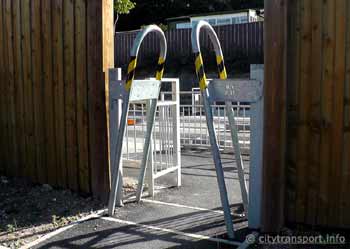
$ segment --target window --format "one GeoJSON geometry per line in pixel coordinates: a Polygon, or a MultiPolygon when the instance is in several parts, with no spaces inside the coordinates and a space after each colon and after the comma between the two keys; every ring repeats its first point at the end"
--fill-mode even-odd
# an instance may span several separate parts
{"type": "Polygon", "coordinates": [[[240,19],[240,23],[247,23],[248,21],[248,17],[246,16],[241,16],[240,19]]]}
{"type": "Polygon", "coordinates": [[[217,24],[220,25],[224,25],[231,24],[231,19],[229,18],[225,18],[221,19],[217,19],[217,24]]]}
{"type": "Polygon", "coordinates": [[[186,29],[191,28],[191,24],[189,23],[177,23],[176,25],[176,29],[186,29]]]}
{"type": "Polygon", "coordinates": [[[216,19],[210,19],[208,20],[209,24],[214,25],[212,26],[216,25],[216,19]]]}
{"type": "Polygon", "coordinates": [[[239,17],[233,17],[232,20],[232,24],[238,24],[240,20],[239,21],[239,17]]]}

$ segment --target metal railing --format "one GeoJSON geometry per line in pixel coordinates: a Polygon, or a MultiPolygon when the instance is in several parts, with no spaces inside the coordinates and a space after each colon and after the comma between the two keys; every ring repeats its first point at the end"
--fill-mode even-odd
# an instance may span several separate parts
{"type": "MultiPolygon", "coordinates": [[[[185,100],[190,100],[192,103],[182,104],[180,106],[180,127],[181,147],[187,147],[192,146],[198,148],[198,147],[205,148],[210,146],[210,143],[204,111],[200,93],[196,87],[190,91],[186,91],[180,92],[180,99],[185,100]]],[[[212,106],[212,111],[214,118],[214,126],[216,129],[217,138],[220,148],[226,152],[229,152],[233,150],[231,136],[229,128],[229,122],[226,114],[226,108],[224,103],[217,103],[212,106]]],[[[250,105],[242,103],[235,103],[233,106],[236,122],[239,132],[239,142],[244,153],[249,153],[250,145],[250,116],[249,118],[250,105]]],[[[167,96],[170,92],[161,92],[161,96],[167,96]]]]}
{"type": "MultiPolygon", "coordinates": [[[[159,102],[157,108],[152,137],[152,148],[154,165],[160,167],[154,167],[154,173],[161,171],[165,168],[175,166],[176,162],[174,152],[174,130],[175,126],[174,121],[174,112],[172,106],[164,102],[159,102]]],[[[139,103],[137,104],[130,104],[128,119],[129,119],[129,124],[126,129],[123,151],[123,159],[130,160],[141,160],[143,149],[144,139],[144,135],[146,128],[147,119],[146,117],[147,103],[139,103]]]]}
{"type": "MultiPolygon", "coordinates": [[[[193,103],[180,105],[180,142],[182,147],[187,147],[206,148],[210,146],[209,138],[204,111],[197,90],[193,89],[192,91],[188,91],[180,92],[180,99],[191,99],[193,103]]],[[[164,150],[165,147],[171,148],[173,138],[173,113],[170,107],[163,104],[172,93],[170,92],[161,92],[161,100],[158,107],[153,135],[153,147],[157,154],[155,154],[155,162],[160,165],[167,164],[167,166],[171,165],[173,155],[171,151],[164,150]],[[159,152],[162,151],[165,155],[159,152]]],[[[143,138],[146,122],[146,103],[141,104],[131,104],[129,114],[129,118],[135,121],[127,127],[125,144],[123,154],[124,158],[130,160],[139,160],[142,152],[143,138]]],[[[224,104],[218,103],[212,106],[212,110],[214,117],[214,124],[220,149],[229,152],[233,150],[228,120],[226,113],[226,108],[224,104]]],[[[233,106],[237,125],[239,132],[239,140],[241,147],[243,153],[249,153],[250,145],[250,118],[249,116],[250,106],[242,103],[235,103],[233,106]]]]}
{"type": "MultiPolygon", "coordinates": [[[[177,186],[181,186],[181,170],[180,141],[180,134],[179,127],[180,123],[179,100],[179,79],[162,79],[162,85],[170,82],[172,91],[168,94],[167,99],[162,98],[158,101],[153,130],[149,158],[148,176],[148,184],[152,186],[148,189],[152,191],[151,195],[153,195],[154,188],[152,187],[154,184],[154,180],[161,176],[174,171],[177,171],[177,186]],[[151,172],[151,177],[149,174],[151,172]]],[[[140,161],[142,157],[147,121],[147,111],[149,103],[145,102],[129,103],[128,124],[126,128],[123,145],[122,158],[127,161],[140,161]]]]}

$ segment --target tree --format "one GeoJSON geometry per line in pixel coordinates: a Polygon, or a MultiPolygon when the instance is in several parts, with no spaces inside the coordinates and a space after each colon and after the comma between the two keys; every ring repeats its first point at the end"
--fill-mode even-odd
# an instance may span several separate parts
{"type": "Polygon", "coordinates": [[[131,10],[135,8],[136,7],[136,3],[131,1],[132,0],[116,0],[114,3],[114,7],[116,14],[115,27],[117,22],[119,18],[120,13],[121,14],[129,14],[131,10]]]}
{"type": "Polygon", "coordinates": [[[264,0],[133,0],[137,5],[130,15],[126,15],[121,18],[118,29],[125,30],[137,29],[144,25],[155,23],[157,24],[164,23],[167,18],[174,17],[213,12],[222,11],[238,10],[248,8],[263,8],[264,4],[264,0]]]}
{"type": "Polygon", "coordinates": [[[116,0],[114,4],[114,7],[117,14],[129,14],[131,9],[135,8],[136,4],[136,3],[129,0],[116,0]]]}

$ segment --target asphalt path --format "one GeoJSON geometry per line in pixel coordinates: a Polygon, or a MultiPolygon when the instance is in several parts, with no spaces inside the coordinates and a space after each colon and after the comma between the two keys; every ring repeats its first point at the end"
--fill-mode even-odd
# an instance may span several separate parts
{"type": "MultiPolygon", "coordinates": [[[[215,241],[226,237],[226,232],[219,194],[215,170],[210,153],[203,151],[183,151],[182,156],[182,184],[181,188],[171,187],[175,182],[176,174],[172,173],[165,176],[156,181],[156,185],[162,187],[153,198],[146,198],[142,203],[127,202],[124,207],[116,209],[115,220],[97,219],[84,222],[69,229],[41,243],[36,248],[120,248],[124,249],[147,248],[233,248],[236,247],[215,241]],[[214,242],[205,238],[214,238],[214,242]],[[197,239],[196,235],[203,236],[197,239]]],[[[239,239],[243,240],[248,231],[246,230],[247,222],[241,216],[242,211],[241,198],[237,171],[233,155],[226,154],[222,157],[227,189],[235,226],[239,239]]],[[[137,167],[125,167],[124,174],[130,178],[136,178],[139,172],[137,167]]],[[[248,168],[249,162],[245,161],[246,168],[248,168]]],[[[250,170],[246,170],[247,177],[250,170]]]]}

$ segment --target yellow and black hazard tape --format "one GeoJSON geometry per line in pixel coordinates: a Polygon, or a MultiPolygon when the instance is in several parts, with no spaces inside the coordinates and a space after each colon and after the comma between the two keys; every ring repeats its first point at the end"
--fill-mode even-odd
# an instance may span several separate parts
{"type": "MultiPolygon", "coordinates": [[[[131,89],[132,83],[134,79],[135,75],[135,71],[137,63],[137,58],[136,56],[132,56],[130,60],[130,62],[128,66],[126,83],[125,87],[128,91],[131,89]]],[[[165,61],[163,57],[160,57],[158,61],[156,76],[157,81],[162,79],[165,65],[165,61]]]]}
{"type": "Polygon", "coordinates": [[[159,57],[157,68],[156,77],[157,80],[161,80],[163,76],[165,64],[165,61],[163,57],[159,57]]]}
{"type": "Polygon", "coordinates": [[[130,62],[128,66],[127,77],[126,83],[125,87],[128,92],[130,89],[135,76],[135,71],[137,63],[137,58],[136,56],[132,56],[130,60],[130,62]]]}
{"type": "Polygon", "coordinates": [[[224,63],[224,60],[222,56],[216,56],[216,60],[218,68],[219,78],[223,80],[227,79],[227,75],[226,70],[224,63]]]}
{"type": "Polygon", "coordinates": [[[203,61],[202,56],[200,52],[196,52],[198,53],[195,53],[195,63],[196,73],[199,81],[199,85],[201,90],[205,90],[207,86],[207,82],[206,75],[205,76],[203,61]]]}

